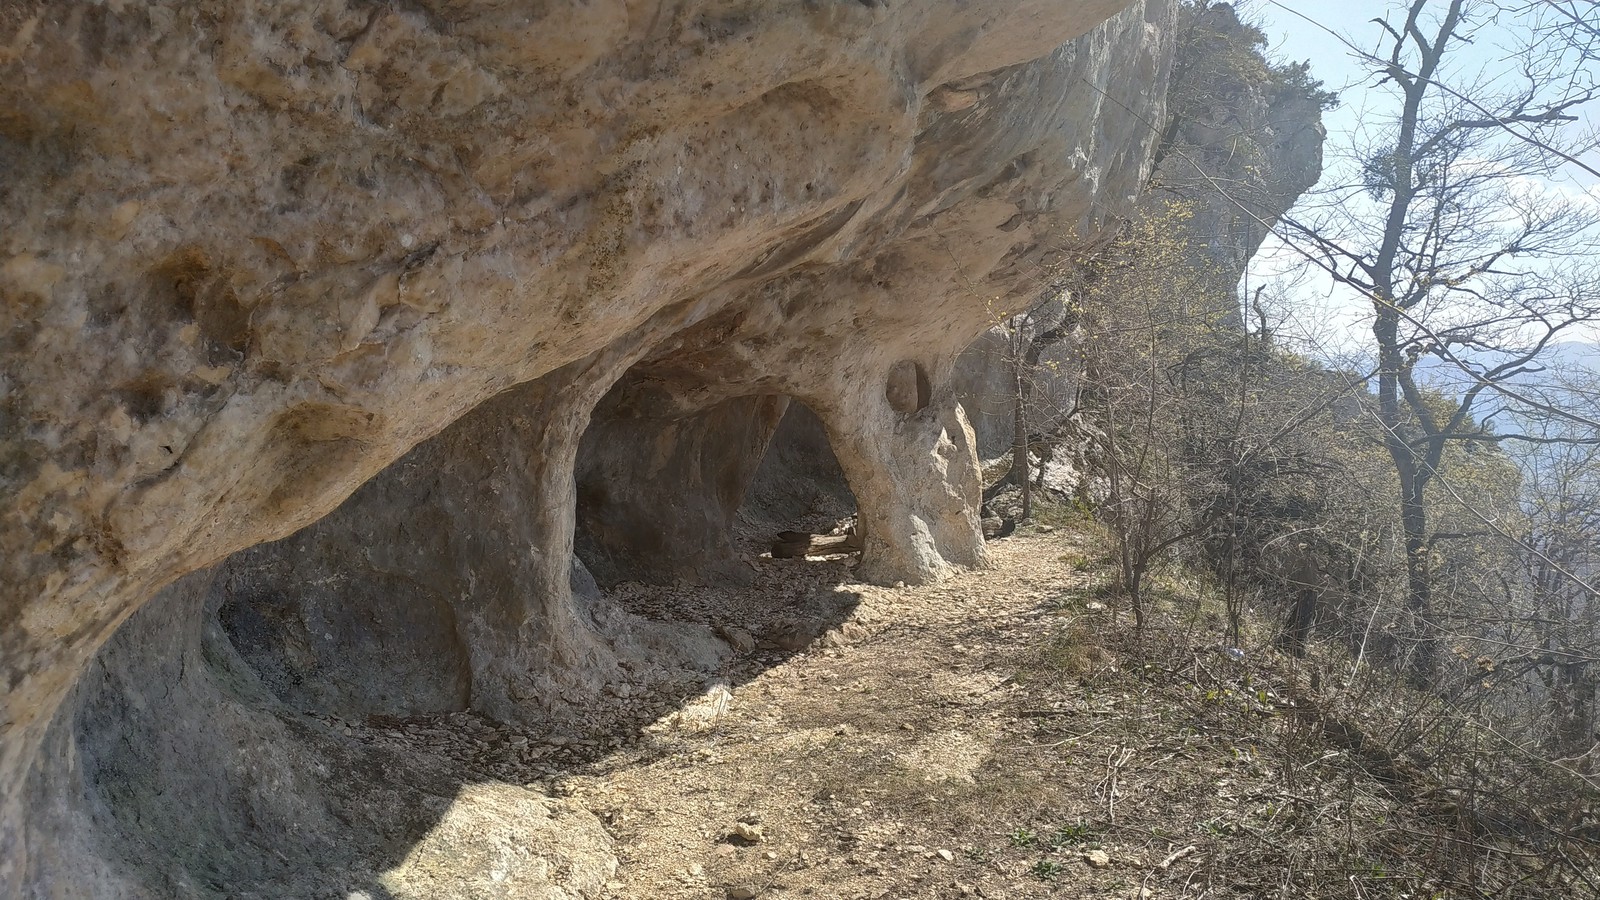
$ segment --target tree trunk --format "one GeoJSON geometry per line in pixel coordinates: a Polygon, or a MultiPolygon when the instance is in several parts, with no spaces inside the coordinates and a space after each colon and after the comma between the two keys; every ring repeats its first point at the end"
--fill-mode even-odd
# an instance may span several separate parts
{"type": "Polygon", "coordinates": [[[1128,592],[1134,617],[1136,634],[1142,637],[1145,624],[1145,614],[1143,590],[1143,579],[1146,572],[1146,564],[1142,562],[1137,562],[1132,565],[1128,585],[1128,592]]]}
{"type": "Polygon", "coordinates": [[[1316,612],[1317,600],[1317,589],[1310,587],[1302,587],[1296,593],[1282,637],[1282,646],[1296,658],[1304,657],[1311,635],[1316,612]]]}
{"type": "Polygon", "coordinates": [[[1430,681],[1437,668],[1440,639],[1431,619],[1431,553],[1426,536],[1426,509],[1422,494],[1425,481],[1412,471],[1408,476],[1402,476],[1402,526],[1405,540],[1407,584],[1405,603],[1406,621],[1404,637],[1410,642],[1408,667],[1414,677],[1422,682],[1430,681]]]}
{"type": "Polygon", "coordinates": [[[1596,689],[1595,680],[1588,676],[1589,662],[1585,660],[1557,664],[1553,681],[1550,704],[1552,708],[1554,721],[1551,738],[1551,749],[1556,756],[1574,756],[1584,753],[1593,747],[1594,704],[1596,689]]]}
{"type": "Polygon", "coordinates": [[[1378,416],[1384,431],[1384,443],[1396,471],[1405,549],[1406,585],[1403,621],[1389,651],[1398,659],[1403,655],[1412,678],[1420,683],[1430,682],[1437,669],[1439,638],[1431,620],[1431,554],[1428,548],[1425,491],[1430,475],[1407,435],[1400,381],[1403,361],[1399,348],[1399,315],[1395,309],[1380,307],[1373,328],[1379,348],[1378,416]]]}
{"type": "Polygon", "coordinates": [[[1025,366],[1020,351],[1015,357],[1014,368],[1014,411],[1013,456],[1010,478],[1020,489],[1022,505],[1017,521],[1026,521],[1031,518],[1032,492],[1032,482],[1030,472],[1027,420],[1027,398],[1025,366]]]}
{"type": "Polygon", "coordinates": [[[802,558],[806,556],[851,553],[863,551],[864,543],[854,528],[841,535],[820,535],[804,532],[786,531],[780,532],[771,544],[770,551],[773,558],[802,558]]]}

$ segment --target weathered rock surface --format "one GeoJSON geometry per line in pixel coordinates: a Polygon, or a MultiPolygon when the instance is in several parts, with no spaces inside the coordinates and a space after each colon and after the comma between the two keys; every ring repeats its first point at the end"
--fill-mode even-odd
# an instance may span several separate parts
{"type": "MultiPolygon", "coordinates": [[[[1036,361],[1029,362],[1028,345],[1047,329],[1023,324],[1023,341],[1018,345],[1013,324],[991,326],[963,352],[952,375],[953,387],[973,426],[980,459],[991,460],[1011,452],[1015,441],[1016,360],[1023,359],[1028,399],[1025,428],[1029,436],[1051,432],[1075,409],[1081,364],[1073,340],[1067,339],[1038,348],[1036,361]]],[[[1047,323],[1052,327],[1060,323],[1065,317],[1058,309],[1047,323]]]]}
{"type": "MultiPolygon", "coordinates": [[[[1200,263],[1210,268],[1220,294],[1232,292],[1275,222],[1321,177],[1325,130],[1321,123],[1322,102],[1328,97],[1303,69],[1269,63],[1262,51],[1266,35],[1240,20],[1231,3],[1214,2],[1184,7],[1178,20],[1173,77],[1154,168],[1140,206],[1154,213],[1175,202],[1183,205],[1181,244],[1195,249],[1200,263]]],[[[972,421],[981,458],[990,460],[1009,451],[1014,442],[1015,360],[1034,354],[1038,359],[1025,367],[1029,435],[1052,433],[1075,408],[1079,373],[1072,340],[1055,340],[1053,330],[1069,319],[1052,297],[1031,317],[1019,317],[995,326],[978,338],[959,359],[952,377],[956,394],[972,421]]]]}
{"type": "Polygon", "coordinates": [[[359,743],[323,720],[296,714],[278,701],[235,650],[215,607],[228,596],[211,573],[196,573],[168,588],[118,632],[74,689],[71,710],[55,720],[44,749],[51,764],[36,767],[30,777],[29,878],[13,896],[80,897],[571,897],[596,896],[615,865],[609,839],[593,816],[582,808],[517,785],[473,784],[457,760],[359,743]]]}
{"type": "MultiPolygon", "coordinates": [[[[996,314],[1031,297],[1039,268],[1125,210],[1145,174],[1170,62],[1172,0],[990,0],[986,2],[534,4],[432,0],[401,9],[357,2],[13,4],[0,11],[0,335],[0,677],[0,896],[316,896],[357,868],[452,853],[462,839],[393,785],[431,796],[424,765],[359,758],[293,716],[297,707],[353,714],[466,708],[518,721],[580,705],[628,660],[707,666],[727,646],[710,635],[643,626],[607,610],[573,554],[579,516],[603,577],[726,578],[726,528],[789,397],[818,418],[860,507],[864,577],[919,582],[983,560],[974,437],[949,384],[954,357],[996,314]]],[[[521,798],[492,797],[520,834],[582,832],[539,823],[521,798]]],[[[393,896],[497,895],[418,876],[393,896]]],[[[528,867],[521,896],[587,896],[588,873],[542,890],[528,867]]]]}
{"type": "Polygon", "coordinates": [[[1169,96],[1168,116],[1146,204],[1183,201],[1193,213],[1186,226],[1190,245],[1201,249],[1219,270],[1219,276],[1228,287],[1235,285],[1276,221],[1321,177],[1325,131],[1321,123],[1323,93],[1318,84],[1288,67],[1270,65],[1261,51],[1267,37],[1258,29],[1241,21],[1231,3],[1211,2],[1185,11],[1179,23],[1174,78],[1169,96]]]}

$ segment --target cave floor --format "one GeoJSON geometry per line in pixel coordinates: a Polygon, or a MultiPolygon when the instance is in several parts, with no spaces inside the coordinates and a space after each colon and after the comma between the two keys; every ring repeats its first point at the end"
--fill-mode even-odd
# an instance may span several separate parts
{"type": "Polygon", "coordinates": [[[747,631],[758,643],[708,689],[620,690],[613,709],[595,711],[591,735],[510,736],[496,724],[459,716],[428,723],[364,723],[364,736],[412,741],[472,765],[482,778],[523,784],[592,811],[605,825],[620,863],[603,896],[631,900],[706,898],[1348,897],[1366,895],[1347,873],[1382,880],[1384,870],[1365,861],[1395,835],[1350,831],[1351,820],[1394,814],[1394,802],[1336,751],[1303,768],[1307,730],[1274,710],[1298,679],[1285,660],[1265,651],[1237,664],[1220,652],[1220,616],[1192,603],[1186,619],[1158,611],[1141,641],[1106,590],[1110,563],[1084,532],[1026,527],[992,546],[992,567],[927,587],[881,588],[851,583],[846,561],[752,560],[757,583],[735,592],[620,590],[635,612],[650,613],[651,598],[674,615],[747,631]]]}

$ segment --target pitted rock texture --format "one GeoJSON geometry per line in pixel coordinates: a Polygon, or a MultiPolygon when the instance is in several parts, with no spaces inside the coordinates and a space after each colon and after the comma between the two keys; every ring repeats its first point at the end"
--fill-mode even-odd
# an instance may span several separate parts
{"type": "MultiPolygon", "coordinates": [[[[949,385],[954,357],[984,327],[1032,296],[1041,264],[1080,245],[1129,208],[1150,159],[1170,61],[1173,0],[918,0],[896,4],[703,2],[543,4],[433,0],[409,5],[291,2],[15,3],[0,11],[0,302],[0,676],[0,895],[209,896],[238,890],[204,873],[253,871],[246,849],[288,839],[270,816],[250,819],[251,797],[324,791],[303,771],[288,781],[258,781],[221,762],[210,768],[238,820],[200,825],[224,836],[152,883],[94,844],[118,813],[81,798],[82,773],[62,737],[84,714],[73,688],[113,633],[168,583],[317,522],[408,451],[428,464],[386,474],[334,520],[206,576],[246,591],[281,576],[276,598],[205,615],[263,636],[253,651],[283,657],[310,608],[331,609],[337,578],[312,586],[278,553],[306,547],[350,579],[380,568],[402,587],[416,558],[392,566],[410,510],[433,530],[410,538],[444,567],[425,589],[365,589],[406,607],[369,632],[390,638],[453,621],[457,635],[428,637],[445,659],[407,701],[525,719],[597,688],[616,659],[665,651],[610,624],[574,594],[579,447],[591,426],[634,438],[596,443],[582,467],[614,490],[595,509],[593,535],[631,565],[648,555],[629,542],[669,502],[698,523],[724,522],[785,397],[802,401],[820,420],[861,510],[864,578],[923,581],[983,560],[973,435],[949,385]],[[667,460],[664,479],[643,483],[648,459],[667,460]],[[740,441],[709,440],[697,428],[734,428],[740,441]],[[636,445],[645,433],[659,435],[649,458],[636,445]],[[277,608],[282,628],[251,619],[277,608]],[[897,387],[912,363],[912,401],[897,387]],[[673,482],[690,465],[704,477],[673,482]]],[[[174,643],[196,609],[167,598],[146,617],[145,655],[100,718],[107,728],[176,661],[219,662],[174,643]]],[[[247,758],[304,761],[276,724],[222,726],[206,740],[257,747],[247,758]]],[[[695,576],[718,577],[723,541],[703,534],[660,551],[695,576]]],[[[373,704],[334,678],[299,701],[373,704]]],[[[327,841],[334,813],[303,826],[327,841]]],[[[304,664],[332,667],[312,646],[304,664]]]]}

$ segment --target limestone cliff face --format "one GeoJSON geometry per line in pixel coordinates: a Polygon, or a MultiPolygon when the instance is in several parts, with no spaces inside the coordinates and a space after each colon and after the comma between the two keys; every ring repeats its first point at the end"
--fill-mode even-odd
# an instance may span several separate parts
{"type": "Polygon", "coordinates": [[[1039,268],[1126,210],[1147,174],[1171,59],[1173,0],[1071,0],[569,3],[430,0],[407,4],[275,2],[13,3],[0,12],[0,347],[0,678],[0,895],[286,895],[276,879],[318,864],[317,840],[267,853],[287,821],[315,830],[351,814],[295,762],[326,742],[239,711],[295,702],[352,709],[376,702],[332,670],[325,694],[285,692],[255,650],[321,666],[389,663],[414,708],[468,708],[510,719],[542,715],[594,692],[626,657],[700,654],[693,636],[663,642],[607,615],[572,553],[582,508],[584,542],[620,576],[724,575],[725,526],[789,397],[815,411],[860,504],[867,578],[925,580],[982,560],[973,437],[949,386],[954,356],[987,324],[1032,296],[1039,268]],[[219,844],[174,851],[135,823],[186,822],[156,797],[194,796],[219,844]],[[312,612],[381,609],[387,625],[304,632],[312,612]],[[133,772],[152,779],[121,793],[109,785],[133,772]],[[446,659],[438,672],[406,667],[418,657],[446,659]],[[182,765],[169,754],[211,741],[182,765]],[[104,646],[102,673],[80,677],[104,646]]]}
{"type": "Polygon", "coordinates": [[[1230,286],[1236,283],[1275,222],[1321,177],[1325,131],[1321,123],[1322,104],[1331,98],[1300,66],[1269,64],[1262,52],[1265,34],[1240,20],[1231,3],[1212,2],[1185,8],[1178,25],[1173,78],[1166,123],[1146,204],[1181,200],[1193,211],[1186,228],[1193,244],[1220,269],[1219,278],[1230,286]]]}
{"type": "MultiPolygon", "coordinates": [[[[1213,2],[1182,7],[1175,31],[1174,72],[1153,171],[1141,205],[1154,212],[1175,201],[1185,205],[1182,233],[1173,237],[1194,250],[1198,261],[1212,268],[1220,294],[1232,292],[1273,224],[1320,178],[1325,130],[1320,122],[1323,104],[1331,99],[1301,66],[1270,64],[1262,52],[1265,34],[1240,20],[1231,3],[1213,2]]],[[[975,341],[957,364],[957,392],[974,425],[981,457],[989,460],[1009,451],[1013,442],[1014,360],[1040,333],[1048,333],[1062,321],[1060,311],[1045,306],[1035,318],[998,326],[975,341]]],[[[1077,375],[1070,342],[1039,347],[1048,366],[1031,368],[1028,377],[1037,400],[1030,409],[1029,433],[1050,432],[1072,408],[1077,375]]]]}
{"type": "Polygon", "coordinates": [[[1018,389],[1016,362],[1023,362],[1021,390],[1027,395],[1025,430],[1031,437],[1051,434],[1075,409],[1082,368],[1076,343],[1071,337],[1074,322],[1066,305],[1071,298],[1065,294],[1040,306],[1035,315],[1015,317],[982,333],[958,358],[953,375],[953,387],[972,424],[980,460],[991,461],[1011,453],[1015,443],[1015,415],[1018,389]],[[1065,337],[1051,334],[1059,328],[1065,337]]]}

